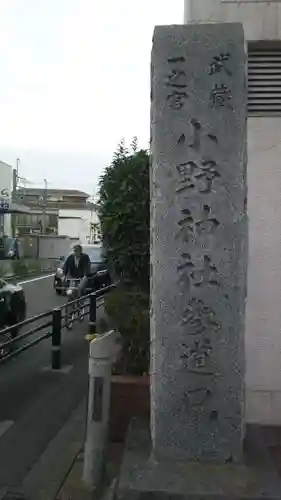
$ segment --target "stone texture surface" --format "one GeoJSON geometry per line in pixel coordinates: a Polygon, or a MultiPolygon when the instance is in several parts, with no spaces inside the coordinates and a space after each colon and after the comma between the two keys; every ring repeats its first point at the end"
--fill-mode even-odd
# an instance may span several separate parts
{"type": "Polygon", "coordinates": [[[242,24],[220,24],[156,27],[153,42],[151,74],[151,149],[152,153],[151,186],[151,421],[153,448],[156,456],[169,456],[175,459],[241,461],[244,430],[244,327],[247,261],[246,166],[246,91],[244,38],[242,24]]]}
{"type": "Polygon", "coordinates": [[[149,426],[134,420],[129,433],[119,479],[117,495],[117,500],[152,500],[173,499],[192,500],[280,500],[281,490],[281,483],[263,440],[261,429],[257,427],[248,427],[247,432],[247,437],[245,441],[244,464],[223,464],[167,461],[162,459],[158,461],[151,458],[151,447],[149,426]]]}

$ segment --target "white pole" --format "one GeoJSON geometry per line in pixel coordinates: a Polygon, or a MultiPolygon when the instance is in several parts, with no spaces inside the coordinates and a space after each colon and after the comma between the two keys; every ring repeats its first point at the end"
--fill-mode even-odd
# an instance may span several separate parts
{"type": "Polygon", "coordinates": [[[47,196],[48,184],[47,179],[44,178],[44,184],[43,199],[42,218],[42,233],[45,234],[46,232],[46,220],[47,202],[47,196]]]}
{"type": "Polygon", "coordinates": [[[191,9],[190,0],[184,0],[184,24],[188,24],[190,22],[191,14],[191,9]]]}
{"type": "Polygon", "coordinates": [[[89,369],[89,393],[88,406],[87,431],[84,455],[84,460],[83,481],[89,487],[93,487],[98,486],[101,480],[103,469],[105,462],[105,456],[107,441],[110,404],[110,394],[111,374],[114,351],[114,346],[116,342],[116,332],[112,330],[102,335],[96,337],[90,344],[89,369]]]}

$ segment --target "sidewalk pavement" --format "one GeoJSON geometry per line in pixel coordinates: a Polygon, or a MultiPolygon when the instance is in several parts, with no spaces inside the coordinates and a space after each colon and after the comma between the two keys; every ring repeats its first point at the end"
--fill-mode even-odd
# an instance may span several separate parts
{"type": "Polygon", "coordinates": [[[40,457],[29,471],[20,488],[25,497],[30,500],[54,500],[63,483],[83,446],[85,436],[86,414],[86,399],[83,399],[47,447],[40,457]]]}
{"type": "Polygon", "coordinates": [[[114,479],[118,474],[124,448],[124,443],[110,444],[107,455],[106,474],[104,488],[99,491],[90,490],[84,484],[82,480],[83,470],[83,450],[85,438],[86,426],[86,398],[82,401],[55,437],[50,443],[39,459],[33,466],[24,480],[19,490],[25,499],[32,500],[99,500],[110,486],[114,479]]]}
{"type": "MultiPolygon", "coordinates": [[[[107,456],[105,483],[100,491],[87,488],[82,481],[83,471],[83,448],[85,439],[86,423],[86,399],[84,399],[70,417],[29,472],[20,488],[23,498],[31,500],[112,500],[119,471],[125,446],[125,443],[110,443],[107,456]]],[[[281,427],[277,428],[263,428],[265,439],[280,474],[281,474],[281,427]]]]}
{"type": "MultiPolygon", "coordinates": [[[[56,499],[57,500],[113,500],[117,484],[117,480],[119,473],[120,466],[122,461],[122,457],[125,447],[125,443],[112,443],[109,445],[107,465],[107,482],[101,491],[93,491],[87,490],[82,481],[83,467],[83,452],[79,453],[56,499]]],[[[263,427],[262,430],[271,455],[280,475],[281,475],[281,427],[276,428],[268,427],[263,427]]]]}
{"type": "Polygon", "coordinates": [[[100,490],[91,490],[84,485],[82,480],[83,470],[83,452],[79,453],[69,473],[56,498],[56,500],[93,500],[108,499],[112,497],[114,492],[116,478],[118,477],[120,464],[121,464],[124,447],[124,443],[110,443],[107,456],[106,473],[105,481],[100,490]]]}
{"type": "MultiPolygon", "coordinates": [[[[107,479],[106,483],[101,491],[92,491],[86,488],[82,482],[83,468],[83,452],[81,451],[78,455],[56,499],[57,500],[113,500],[123,453],[125,448],[125,443],[112,443],[109,445],[107,465],[107,479]]],[[[273,460],[281,476],[281,428],[268,428],[264,427],[263,430],[264,436],[273,460]]]]}

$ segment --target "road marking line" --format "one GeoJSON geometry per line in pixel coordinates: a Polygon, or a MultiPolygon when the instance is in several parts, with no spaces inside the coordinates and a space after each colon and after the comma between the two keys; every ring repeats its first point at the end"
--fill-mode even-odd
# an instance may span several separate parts
{"type": "Polygon", "coordinates": [[[49,278],[54,276],[56,274],[54,273],[46,275],[44,275],[39,277],[24,281],[17,283],[20,285],[22,285],[38,281],[40,280],[49,278]]]}
{"type": "Polygon", "coordinates": [[[61,374],[69,374],[73,367],[73,365],[66,365],[61,368],[62,369],[56,370],[52,369],[52,367],[50,366],[43,367],[41,370],[43,372],[49,372],[61,374]]]}
{"type": "Polygon", "coordinates": [[[14,421],[8,420],[6,421],[4,421],[0,422],[0,437],[2,437],[14,423],[14,421]]]}

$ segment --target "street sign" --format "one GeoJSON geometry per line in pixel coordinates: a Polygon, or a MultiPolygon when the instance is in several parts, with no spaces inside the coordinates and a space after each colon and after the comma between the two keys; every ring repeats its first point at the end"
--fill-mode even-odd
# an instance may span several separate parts
{"type": "Polygon", "coordinates": [[[12,201],[12,194],[13,174],[12,167],[4,162],[0,162],[0,213],[2,214],[8,212],[10,208],[12,201]]]}
{"type": "Polygon", "coordinates": [[[9,210],[10,206],[9,200],[1,199],[0,200],[0,209],[1,211],[5,211],[9,210]]]}
{"type": "Polygon", "coordinates": [[[0,210],[1,212],[8,211],[10,207],[11,195],[8,188],[4,188],[0,189],[0,210]]]}

